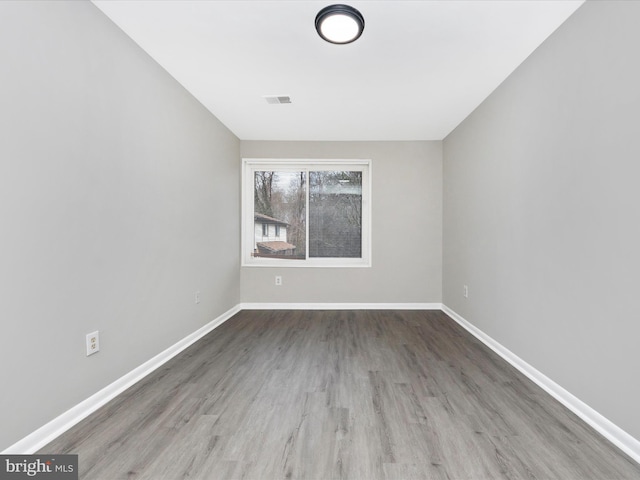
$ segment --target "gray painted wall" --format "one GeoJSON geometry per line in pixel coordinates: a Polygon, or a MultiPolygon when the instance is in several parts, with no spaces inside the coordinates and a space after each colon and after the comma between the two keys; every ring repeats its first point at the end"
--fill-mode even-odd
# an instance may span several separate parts
{"type": "Polygon", "coordinates": [[[0,299],[2,391],[0,398],[0,451],[239,303],[239,141],[89,2],[0,2],[0,299]],[[101,334],[101,353],[85,357],[84,335],[97,329],[101,334]],[[194,291],[199,290],[203,301],[195,306],[194,291]]]}
{"type": "Polygon", "coordinates": [[[243,302],[368,303],[386,303],[441,302],[442,222],[442,142],[275,142],[241,141],[241,153],[244,158],[354,158],[372,159],[372,268],[285,268],[243,267],[241,274],[241,297],[243,302]],[[283,276],[283,285],[277,287],[273,284],[275,275],[283,276]]]}
{"type": "Polygon", "coordinates": [[[640,365],[638,297],[640,262],[640,141],[638,116],[640,112],[640,63],[638,59],[640,40],[640,2],[587,2],[536,51],[489,98],[444,141],[444,303],[633,436],[640,439],[640,383],[637,372],[640,365]],[[469,285],[469,299],[462,298],[463,284],[469,285]]]}

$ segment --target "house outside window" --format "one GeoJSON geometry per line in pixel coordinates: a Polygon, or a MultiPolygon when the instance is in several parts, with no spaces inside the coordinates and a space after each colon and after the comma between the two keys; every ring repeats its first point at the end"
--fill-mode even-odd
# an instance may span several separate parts
{"type": "Polygon", "coordinates": [[[287,223],[281,220],[259,213],[254,213],[253,217],[254,221],[254,229],[253,256],[263,258],[278,258],[283,257],[288,258],[295,255],[296,246],[287,242],[287,223]]]}
{"type": "Polygon", "coordinates": [[[370,196],[371,160],[287,160],[243,159],[243,177],[242,266],[341,267],[367,267],[371,265],[371,229],[370,196]]]}

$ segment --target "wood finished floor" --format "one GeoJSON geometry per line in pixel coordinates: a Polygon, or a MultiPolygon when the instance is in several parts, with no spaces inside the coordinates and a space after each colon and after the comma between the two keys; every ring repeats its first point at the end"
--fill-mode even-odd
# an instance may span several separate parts
{"type": "Polygon", "coordinates": [[[78,453],[81,480],[271,479],[536,479],[585,480],[640,479],[640,467],[475,339],[443,313],[436,311],[243,311],[41,450],[41,453],[78,453]]]}

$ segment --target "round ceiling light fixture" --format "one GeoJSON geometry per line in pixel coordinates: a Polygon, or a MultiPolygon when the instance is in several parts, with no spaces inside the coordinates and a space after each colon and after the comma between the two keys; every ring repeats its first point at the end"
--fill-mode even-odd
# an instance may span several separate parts
{"type": "Polygon", "coordinates": [[[348,44],[358,39],[361,35],[364,29],[365,22],[361,13],[351,6],[340,4],[335,4],[323,8],[317,15],[315,21],[315,26],[318,33],[325,41],[336,44],[348,44]]]}

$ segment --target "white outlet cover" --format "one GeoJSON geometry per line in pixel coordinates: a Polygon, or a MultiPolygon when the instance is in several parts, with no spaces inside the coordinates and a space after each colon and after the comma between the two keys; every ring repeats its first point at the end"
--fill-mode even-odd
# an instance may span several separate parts
{"type": "Polygon", "coordinates": [[[86,335],[86,351],[87,351],[86,355],[89,356],[98,352],[100,348],[99,337],[99,331],[96,331],[86,335]]]}

